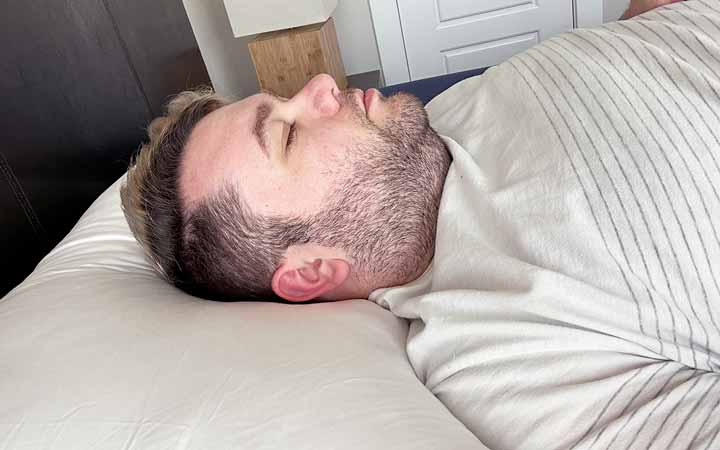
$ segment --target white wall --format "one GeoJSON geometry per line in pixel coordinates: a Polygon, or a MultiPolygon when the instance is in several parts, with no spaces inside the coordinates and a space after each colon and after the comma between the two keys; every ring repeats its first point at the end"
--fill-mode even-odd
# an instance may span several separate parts
{"type": "MultiPolygon", "coordinates": [[[[210,77],[216,92],[236,100],[259,92],[254,66],[246,45],[254,36],[239,38],[233,36],[224,5],[223,0],[182,0],[210,77]]],[[[339,0],[337,9],[333,15],[346,74],[350,75],[380,69],[379,59],[367,0],[339,0]]]]}
{"type": "Polygon", "coordinates": [[[379,56],[370,14],[368,0],[339,0],[337,9],[333,15],[346,74],[350,75],[372,71],[380,69],[379,56]]]}
{"type": "Polygon", "coordinates": [[[628,6],[631,0],[604,0],[603,7],[603,13],[604,21],[607,22],[616,21],[624,13],[628,6]]]}
{"type": "Polygon", "coordinates": [[[234,99],[243,98],[258,92],[259,88],[254,67],[246,44],[252,37],[234,38],[226,13],[223,0],[183,0],[184,5],[213,86],[219,94],[234,99]]]}

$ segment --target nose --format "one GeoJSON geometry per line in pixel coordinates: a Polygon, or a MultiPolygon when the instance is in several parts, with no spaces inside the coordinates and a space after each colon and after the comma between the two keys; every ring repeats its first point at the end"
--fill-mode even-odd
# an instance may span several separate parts
{"type": "Polygon", "coordinates": [[[336,96],[340,91],[334,79],[330,75],[324,74],[319,74],[312,78],[293,99],[294,102],[298,102],[302,104],[302,108],[306,113],[316,117],[328,117],[336,114],[341,107],[336,96]]]}

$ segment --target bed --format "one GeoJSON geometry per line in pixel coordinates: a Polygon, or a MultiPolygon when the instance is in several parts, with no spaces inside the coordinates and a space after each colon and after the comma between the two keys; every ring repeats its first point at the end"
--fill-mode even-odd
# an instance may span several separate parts
{"type": "MultiPolygon", "coordinates": [[[[121,214],[118,191],[122,176],[94,202],[64,239],[38,265],[31,275],[0,300],[0,449],[96,449],[100,448],[297,450],[364,449],[484,449],[480,443],[418,380],[404,350],[409,323],[368,300],[357,300],[330,304],[292,305],[254,302],[224,303],[196,299],[159,280],[142,256],[121,214]]],[[[386,93],[401,89],[417,94],[426,101],[461,78],[479,73],[473,71],[386,89],[386,93]]]]}
{"type": "Polygon", "coordinates": [[[374,291],[368,300],[300,305],[249,302],[219,303],[193,298],[159,280],[142,257],[119,211],[118,180],[99,197],[64,240],[45,257],[30,276],[0,301],[0,442],[8,448],[339,449],[702,449],[716,448],[720,425],[716,412],[720,404],[720,284],[720,196],[717,191],[720,115],[720,4],[717,0],[688,0],[641,16],[636,20],[560,35],[483,73],[411,84],[426,101],[430,121],[443,137],[453,157],[440,204],[434,261],[420,278],[404,286],[374,291]]]}

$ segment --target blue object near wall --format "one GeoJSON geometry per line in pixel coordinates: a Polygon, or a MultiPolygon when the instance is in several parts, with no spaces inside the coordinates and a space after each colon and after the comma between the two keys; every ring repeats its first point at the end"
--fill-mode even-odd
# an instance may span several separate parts
{"type": "Polygon", "coordinates": [[[461,80],[484,73],[488,68],[482,68],[433,77],[385,87],[379,90],[383,95],[388,96],[400,91],[411,93],[419,98],[425,106],[428,102],[433,98],[461,80]]]}

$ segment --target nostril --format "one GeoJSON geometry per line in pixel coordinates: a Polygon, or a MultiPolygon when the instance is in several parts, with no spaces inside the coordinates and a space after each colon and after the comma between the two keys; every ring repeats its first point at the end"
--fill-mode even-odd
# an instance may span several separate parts
{"type": "Polygon", "coordinates": [[[314,105],[315,110],[319,112],[322,115],[332,115],[336,113],[339,108],[339,103],[337,99],[334,95],[330,96],[324,96],[320,95],[315,98],[314,105]]]}

